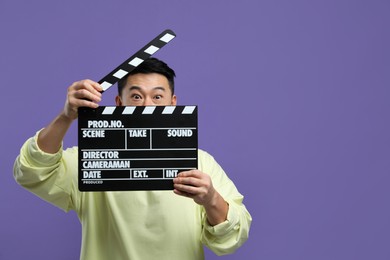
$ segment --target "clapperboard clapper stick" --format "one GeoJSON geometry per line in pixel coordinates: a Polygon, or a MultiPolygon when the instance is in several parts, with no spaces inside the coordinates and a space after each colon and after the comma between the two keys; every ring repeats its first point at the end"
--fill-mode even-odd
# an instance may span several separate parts
{"type": "Polygon", "coordinates": [[[133,70],[145,60],[149,58],[160,49],[177,36],[173,31],[168,29],[164,31],[147,44],[137,52],[112,71],[98,82],[101,86],[104,92],[114,84],[133,70]]]}
{"type": "MultiPolygon", "coordinates": [[[[173,180],[179,172],[197,168],[198,158],[197,106],[131,106],[125,107],[101,106],[96,109],[86,108],[79,108],[78,127],[79,161],[78,173],[79,191],[114,191],[147,190],[173,190],[173,180]]],[[[166,30],[98,82],[105,91],[174,38],[176,35],[170,30],[166,30]]]]}

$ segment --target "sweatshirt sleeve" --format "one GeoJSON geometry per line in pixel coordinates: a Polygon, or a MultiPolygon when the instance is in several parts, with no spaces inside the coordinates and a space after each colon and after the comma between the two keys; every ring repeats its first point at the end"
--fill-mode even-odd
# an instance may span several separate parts
{"type": "Polygon", "coordinates": [[[27,140],[22,147],[19,155],[16,159],[14,165],[14,177],[17,183],[44,200],[60,208],[65,211],[68,211],[74,208],[74,204],[72,198],[72,194],[75,189],[75,179],[77,176],[74,171],[75,167],[77,170],[77,149],[71,148],[64,151],[62,147],[60,149],[57,153],[53,154],[46,153],[38,147],[37,140],[38,132],[35,136],[27,140]]]}
{"type": "Polygon", "coordinates": [[[199,167],[201,171],[210,175],[215,188],[221,195],[229,205],[228,215],[226,221],[214,226],[208,225],[206,214],[204,210],[202,218],[203,224],[203,229],[201,237],[202,243],[211,249],[215,253],[218,255],[231,254],[237,249],[248,239],[250,227],[252,219],[251,216],[243,203],[243,195],[240,194],[232,181],[228,177],[219,164],[215,161],[213,157],[206,152],[200,151],[199,158],[199,167]]]}

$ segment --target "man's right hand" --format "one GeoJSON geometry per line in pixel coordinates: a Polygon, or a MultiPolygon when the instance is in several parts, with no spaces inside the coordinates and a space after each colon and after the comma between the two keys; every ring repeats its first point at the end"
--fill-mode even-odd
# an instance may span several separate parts
{"type": "Polygon", "coordinates": [[[77,119],[77,112],[79,107],[84,107],[97,108],[98,104],[97,103],[101,101],[101,94],[102,88],[98,83],[88,79],[75,82],[68,88],[68,92],[66,101],[63,113],[67,117],[72,120],[77,119]]]}

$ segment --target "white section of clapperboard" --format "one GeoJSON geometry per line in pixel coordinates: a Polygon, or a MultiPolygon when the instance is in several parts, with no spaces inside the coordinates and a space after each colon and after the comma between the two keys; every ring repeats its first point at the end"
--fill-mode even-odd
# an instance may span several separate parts
{"type": "Polygon", "coordinates": [[[153,145],[152,133],[152,129],[149,129],[149,133],[150,139],[149,143],[150,143],[149,149],[152,149],[154,144],[153,145]]]}
{"type": "Polygon", "coordinates": [[[108,88],[112,86],[112,84],[108,82],[104,81],[101,85],[101,86],[103,90],[104,91],[108,89],[108,88]]]}
{"type": "Polygon", "coordinates": [[[126,106],[122,113],[123,114],[133,114],[134,111],[136,107],[132,106],[128,106],[127,108],[126,106]]]}
{"type": "Polygon", "coordinates": [[[154,111],[156,107],[154,106],[146,106],[143,111],[142,114],[153,114],[154,111]]]}
{"type": "Polygon", "coordinates": [[[136,67],[144,61],[144,60],[137,57],[135,57],[135,58],[131,60],[128,64],[132,65],[132,66],[136,67]]]}
{"type": "Polygon", "coordinates": [[[197,106],[187,106],[183,109],[182,114],[192,114],[196,107],[197,106]]]}
{"type": "Polygon", "coordinates": [[[109,107],[105,107],[102,113],[103,114],[113,114],[114,110],[115,112],[116,107],[111,107],[113,106],[109,107]]]}
{"type": "Polygon", "coordinates": [[[175,36],[168,33],[166,34],[162,37],[161,36],[160,40],[167,43],[172,40],[175,36]]]}
{"type": "Polygon", "coordinates": [[[120,69],[115,73],[114,72],[113,76],[119,79],[123,78],[124,76],[128,74],[128,72],[124,70],[120,69]]]}
{"type": "Polygon", "coordinates": [[[128,148],[127,144],[128,145],[127,136],[126,132],[124,136],[125,136],[125,150],[129,149],[128,148]]]}
{"type": "Polygon", "coordinates": [[[176,107],[174,106],[166,106],[162,112],[162,114],[172,114],[174,111],[176,107]]]}
{"type": "Polygon", "coordinates": [[[157,51],[159,50],[159,48],[153,45],[151,45],[151,46],[147,48],[144,52],[149,54],[152,55],[157,51]]]}

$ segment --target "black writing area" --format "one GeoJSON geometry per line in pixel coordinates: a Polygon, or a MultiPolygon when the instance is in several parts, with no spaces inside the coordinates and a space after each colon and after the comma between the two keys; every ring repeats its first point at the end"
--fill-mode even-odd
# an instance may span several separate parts
{"type": "Polygon", "coordinates": [[[197,168],[198,158],[197,153],[198,143],[197,120],[197,106],[172,106],[106,107],[102,106],[96,109],[84,108],[79,108],[78,128],[79,162],[78,178],[80,191],[115,191],[138,190],[173,190],[173,180],[179,172],[197,168]]]}

